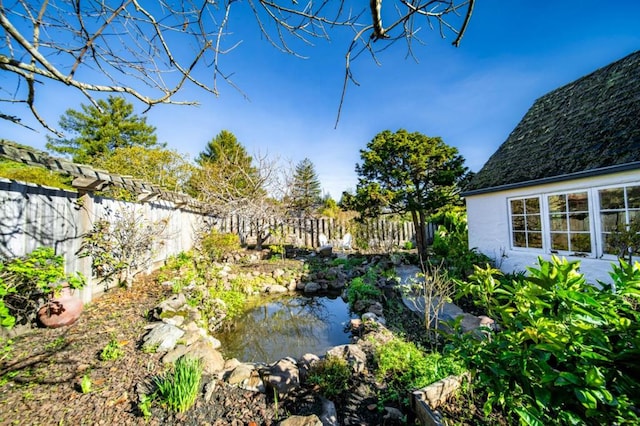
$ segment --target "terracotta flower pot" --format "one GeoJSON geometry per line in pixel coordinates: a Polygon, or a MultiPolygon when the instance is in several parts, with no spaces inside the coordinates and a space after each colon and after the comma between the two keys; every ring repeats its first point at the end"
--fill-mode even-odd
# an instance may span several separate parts
{"type": "Polygon", "coordinates": [[[51,328],[56,328],[71,325],[79,318],[83,308],[83,302],[77,297],[73,295],[68,287],[63,287],[57,296],[52,296],[48,302],[38,310],[38,319],[42,325],[51,328]]]}

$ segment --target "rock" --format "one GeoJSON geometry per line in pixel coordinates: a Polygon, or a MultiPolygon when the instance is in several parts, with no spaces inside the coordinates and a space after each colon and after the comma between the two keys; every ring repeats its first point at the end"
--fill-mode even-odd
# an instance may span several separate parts
{"type": "Polygon", "coordinates": [[[382,304],[379,302],[375,302],[368,307],[368,312],[374,313],[375,315],[380,316],[378,317],[383,316],[384,311],[383,308],[382,304]]]}
{"type": "Polygon", "coordinates": [[[159,304],[154,308],[153,312],[153,316],[157,319],[162,319],[164,314],[168,312],[176,312],[181,310],[186,304],[186,298],[183,293],[179,293],[170,297],[159,304]]]}
{"type": "Polygon", "coordinates": [[[258,372],[253,364],[244,363],[237,366],[229,375],[226,380],[230,385],[235,385],[243,389],[265,393],[265,385],[258,372]]]}
{"type": "Polygon", "coordinates": [[[314,414],[309,416],[292,416],[278,423],[279,426],[323,426],[323,422],[314,414]]]}
{"type": "Polygon", "coordinates": [[[385,421],[386,420],[401,421],[403,417],[403,413],[399,410],[397,408],[391,407],[384,407],[385,413],[383,417],[385,421]]]}
{"type": "Polygon", "coordinates": [[[310,370],[316,363],[320,361],[320,358],[315,354],[307,353],[302,356],[298,361],[297,365],[298,364],[300,380],[302,381],[306,380],[306,376],[307,377],[310,370]]]}
{"type": "Polygon", "coordinates": [[[285,275],[285,271],[283,269],[277,268],[279,269],[274,269],[271,274],[274,279],[276,279],[285,275]]]}
{"type": "Polygon", "coordinates": [[[215,391],[217,387],[217,384],[215,380],[212,380],[204,384],[204,396],[205,402],[209,402],[215,391]]]}
{"type": "Polygon", "coordinates": [[[241,363],[238,359],[234,358],[233,358],[226,361],[225,360],[224,370],[230,371],[232,370],[241,364],[241,363]]]}
{"type": "Polygon", "coordinates": [[[176,326],[164,323],[158,323],[143,339],[144,342],[142,346],[142,350],[149,350],[155,348],[156,352],[166,352],[174,348],[180,338],[184,335],[184,331],[177,327],[176,326]]]}
{"type": "Polygon", "coordinates": [[[333,402],[325,398],[321,397],[322,405],[322,414],[320,415],[320,419],[323,425],[324,426],[339,426],[337,411],[333,402]]]}
{"type": "Polygon", "coordinates": [[[317,251],[320,258],[328,258],[332,256],[332,251],[333,247],[330,245],[326,245],[319,247],[317,251]]]}
{"type": "Polygon", "coordinates": [[[344,359],[349,363],[354,373],[362,373],[366,371],[367,359],[365,352],[357,345],[353,344],[347,344],[334,347],[325,352],[327,356],[332,356],[344,359]]]}
{"type": "MultiPolygon", "coordinates": [[[[290,291],[294,291],[298,289],[298,285],[299,283],[296,279],[292,278],[289,282],[287,286],[288,290],[290,291]]],[[[304,288],[303,286],[302,290],[304,288]]]]}
{"type": "Polygon", "coordinates": [[[271,284],[273,285],[266,285],[262,290],[266,293],[286,293],[288,292],[288,288],[284,286],[276,284],[271,284]]]}
{"type": "Polygon", "coordinates": [[[361,316],[363,322],[371,321],[385,325],[386,321],[384,317],[379,316],[374,313],[370,312],[367,312],[361,316]]]}
{"type": "Polygon", "coordinates": [[[185,317],[178,315],[176,315],[171,317],[165,318],[163,318],[162,321],[168,324],[180,327],[185,321],[185,317]]]}
{"type": "Polygon", "coordinates": [[[175,363],[177,359],[184,355],[187,351],[188,346],[184,345],[177,345],[176,347],[171,350],[170,350],[163,356],[162,361],[164,363],[175,363]]]}
{"type": "Polygon", "coordinates": [[[307,293],[314,293],[320,290],[321,289],[321,285],[317,283],[312,281],[305,284],[304,288],[304,292],[307,293]]]}
{"type": "Polygon", "coordinates": [[[201,359],[203,362],[203,373],[208,374],[213,374],[222,370],[223,370],[225,363],[222,355],[212,346],[210,342],[204,340],[200,340],[189,347],[188,348],[184,355],[192,358],[201,359]]]}
{"type": "Polygon", "coordinates": [[[281,396],[286,395],[291,391],[299,386],[300,382],[299,377],[299,369],[294,360],[290,358],[284,358],[270,366],[265,378],[267,387],[276,391],[281,396]]]}

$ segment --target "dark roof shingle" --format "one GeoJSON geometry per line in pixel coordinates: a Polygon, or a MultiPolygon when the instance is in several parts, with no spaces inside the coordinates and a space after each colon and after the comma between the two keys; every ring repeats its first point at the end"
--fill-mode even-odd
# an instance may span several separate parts
{"type": "Polygon", "coordinates": [[[640,162],[640,50],[543,96],[535,102],[507,139],[489,159],[466,188],[467,192],[514,185],[611,167],[640,162]]]}

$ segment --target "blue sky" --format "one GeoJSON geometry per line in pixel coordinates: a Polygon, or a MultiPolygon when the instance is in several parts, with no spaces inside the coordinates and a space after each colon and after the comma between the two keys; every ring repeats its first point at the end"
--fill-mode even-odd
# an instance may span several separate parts
{"type": "MultiPolygon", "coordinates": [[[[355,188],[358,179],[353,168],[360,160],[359,153],[376,134],[384,130],[404,129],[442,138],[449,145],[457,147],[471,170],[478,171],[489,157],[506,138],[537,97],[640,49],[640,1],[630,0],[607,3],[601,1],[579,0],[555,2],[479,0],[460,48],[451,47],[451,38],[443,40],[425,28],[422,37],[426,46],[415,46],[418,62],[406,57],[406,45],[399,43],[379,56],[381,67],[364,55],[351,66],[360,86],[349,85],[339,125],[334,129],[344,74],[344,56],[350,41],[348,34],[336,34],[330,43],[322,42],[302,52],[310,57],[302,59],[279,52],[238,19],[230,28],[243,42],[237,49],[222,58],[222,67],[247,96],[248,100],[234,88],[220,83],[220,97],[190,89],[180,98],[199,99],[199,107],[155,106],[146,115],[147,121],[156,127],[159,140],[193,159],[217,133],[230,130],[251,154],[267,154],[295,164],[307,157],[313,162],[324,190],[339,200],[342,191],[355,188]]],[[[86,100],[80,95],[60,86],[50,85],[40,89],[39,111],[49,121],[55,124],[67,108],[78,109],[86,100]]],[[[44,150],[46,132],[36,126],[26,110],[3,105],[3,112],[18,114],[40,132],[35,132],[3,122],[0,137],[44,150]]],[[[7,80],[0,73],[0,86],[7,80]]],[[[141,113],[144,107],[137,105],[136,112],[141,113]]]]}

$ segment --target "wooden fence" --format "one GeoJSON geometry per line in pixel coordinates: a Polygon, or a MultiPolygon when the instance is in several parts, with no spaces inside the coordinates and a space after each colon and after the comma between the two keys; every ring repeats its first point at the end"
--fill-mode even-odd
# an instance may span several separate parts
{"type": "MultiPolygon", "coordinates": [[[[14,181],[0,178],[0,258],[22,256],[39,247],[53,247],[56,253],[64,256],[66,272],[80,272],[88,278],[89,283],[80,294],[84,302],[90,301],[92,297],[104,291],[104,284],[92,277],[91,259],[79,257],[83,236],[92,229],[95,222],[101,220],[113,222],[120,212],[127,211],[149,223],[164,223],[153,250],[153,266],[161,265],[167,257],[192,248],[201,230],[214,225],[221,231],[237,233],[249,241],[253,238],[256,227],[240,216],[218,218],[207,215],[196,209],[166,200],[138,203],[119,201],[86,194],[14,181]]],[[[285,243],[300,247],[316,248],[320,245],[320,236],[324,235],[329,243],[338,246],[346,233],[353,235],[353,247],[371,250],[401,246],[408,241],[413,241],[415,233],[412,223],[386,219],[371,220],[364,224],[327,218],[289,220],[285,226],[272,219],[271,224],[274,229],[279,229],[278,238],[273,235],[264,244],[285,243]]]]}

